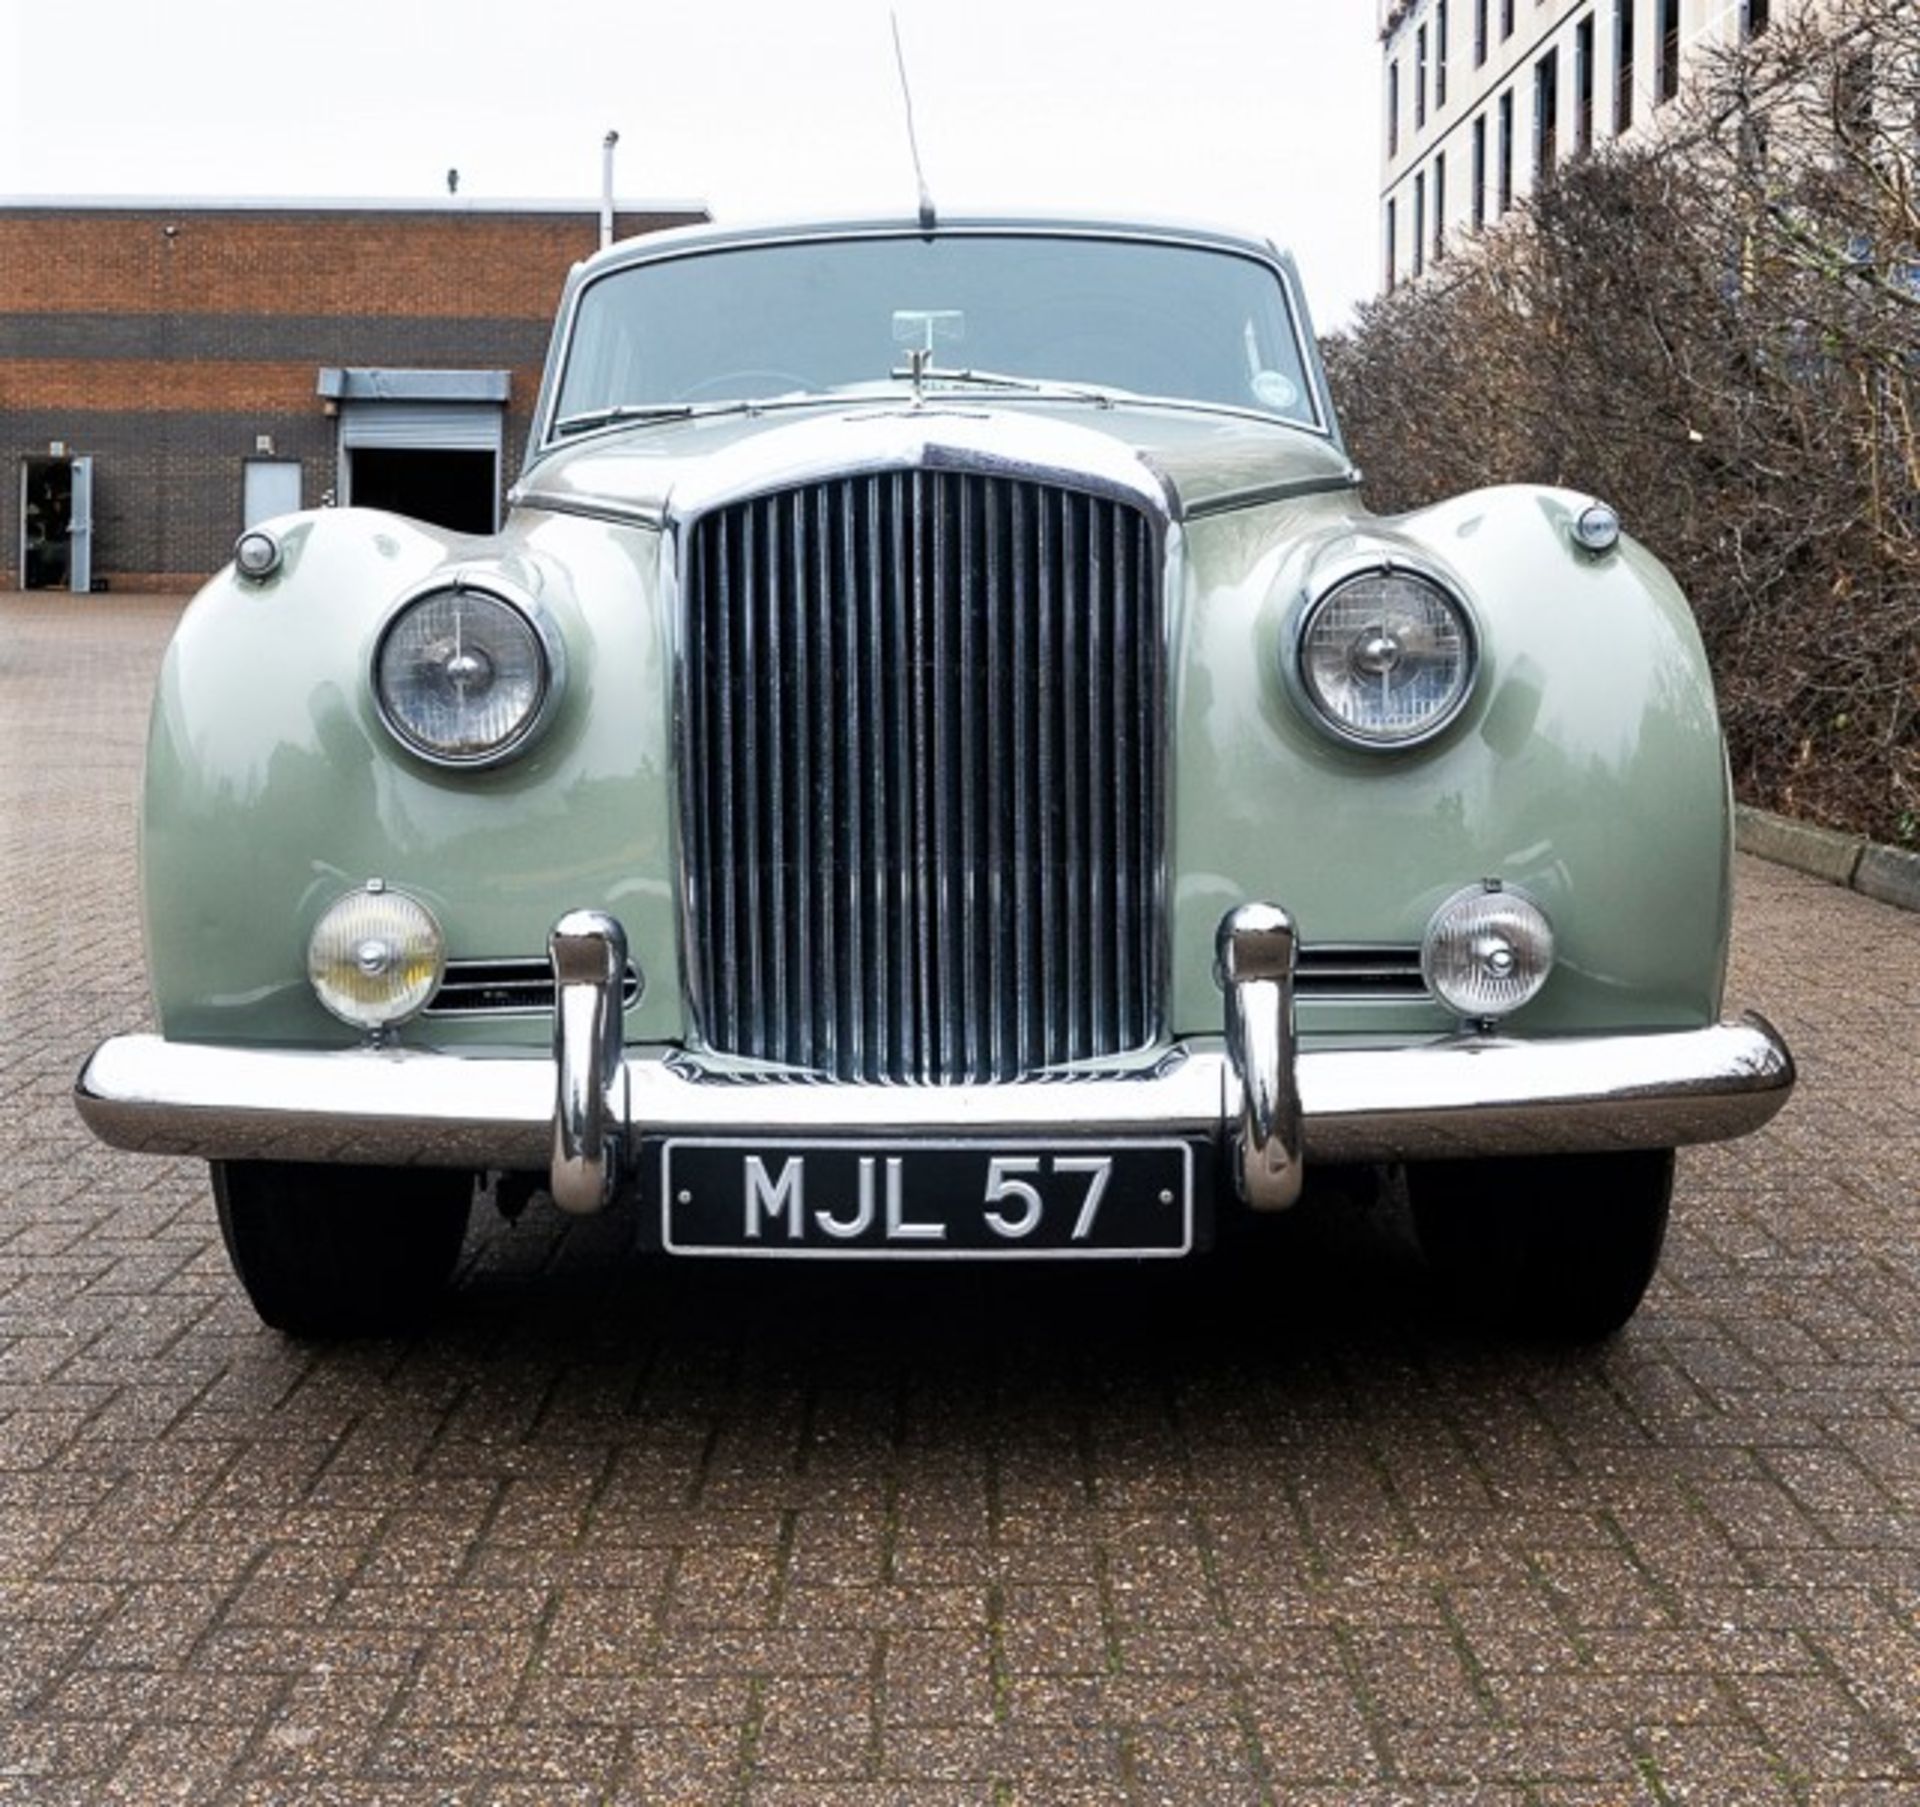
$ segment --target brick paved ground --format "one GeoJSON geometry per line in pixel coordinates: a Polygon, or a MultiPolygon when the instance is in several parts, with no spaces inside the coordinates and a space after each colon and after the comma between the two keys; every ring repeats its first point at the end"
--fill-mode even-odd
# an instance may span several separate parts
{"type": "Polygon", "coordinates": [[[1686,1160],[1668,1262],[1629,1334],[1598,1356],[1569,1357],[1475,1347],[1438,1325],[1391,1210],[1309,1211],[1233,1264],[1131,1275],[707,1272],[624,1260],[618,1224],[479,1226],[448,1319],[431,1339],[314,1351],[260,1330],[227,1276],[199,1169],[114,1155],[87,1141],[65,1099],[84,1048],[141,1016],[130,814],[145,692],[172,608],[133,600],[0,599],[0,1131],[12,1186],[0,1223],[0,1800],[261,1803],[1006,1802],[1920,1802],[1920,920],[1777,870],[1743,863],[1736,993],[1771,1010],[1802,1058],[1802,1092],[1771,1133],[1686,1160]]]}

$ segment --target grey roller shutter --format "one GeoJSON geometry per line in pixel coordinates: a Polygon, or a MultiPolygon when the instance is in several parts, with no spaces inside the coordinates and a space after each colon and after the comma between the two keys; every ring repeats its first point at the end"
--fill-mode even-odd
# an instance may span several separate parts
{"type": "Polygon", "coordinates": [[[378,401],[342,403],[339,423],[340,445],[349,450],[364,448],[496,452],[501,450],[504,410],[498,405],[378,401]]]}

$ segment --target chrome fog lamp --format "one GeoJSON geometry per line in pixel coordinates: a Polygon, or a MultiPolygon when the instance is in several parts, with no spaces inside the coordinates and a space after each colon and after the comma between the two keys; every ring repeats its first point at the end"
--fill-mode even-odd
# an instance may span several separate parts
{"type": "Polygon", "coordinates": [[[256,582],[263,581],[278,569],[282,560],[282,548],[276,536],[264,529],[254,528],[243,532],[236,541],[233,553],[235,566],[241,575],[256,582]]]}
{"type": "Polygon", "coordinates": [[[1612,551],[1621,537],[1621,524],[1615,509],[1603,502],[1595,501],[1588,504],[1574,519],[1571,529],[1575,541],[1583,550],[1596,555],[1612,551]]]}
{"type": "Polygon", "coordinates": [[[490,590],[462,586],[436,588],[403,604],[383,629],[373,660],[373,690],[383,721],[402,743],[426,759],[451,766],[495,763],[517,750],[533,735],[558,693],[560,640],[532,610],[490,590]]]}
{"type": "Polygon", "coordinates": [[[1459,714],[1471,691],[1476,663],[1476,636],[1464,605],[1436,580],[1412,570],[1382,566],[1339,581],[1309,606],[1302,620],[1297,650],[1298,675],[1308,700],[1324,726],[1343,740],[1377,747],[1405,747],[1433,738],[1459,714]]]}
{"type": "Polygon", "coordinates": [[[1458,891],[1438,908],[1428,927],[1422,949],[1422,972],[1429,990],[1458,1016],[1475,1021],[1496,1019],[1514,1012],[1538,994],[1551,972],[1554,956],[1552,929],[1544,913],[1526,894],[1492,880],[1458,891]]]}
{"type": "Polygon", "coordinates": [[[355,1027],[376,1032],[409,1019],[425,1007],[438,989],[445,969],[445,941],[436,919],[422,903],[375,880],[337,899],[316,922],[308,945],[308,974],[319,1002],[332,1014],[355,1027]]]}

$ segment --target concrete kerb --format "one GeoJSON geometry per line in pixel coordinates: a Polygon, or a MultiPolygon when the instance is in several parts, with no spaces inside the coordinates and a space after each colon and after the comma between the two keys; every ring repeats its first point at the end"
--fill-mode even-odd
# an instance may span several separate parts
{"type": "Polygon", "coordinates": [[[1736,809],[1736,843],[1740,850],[1846,887],[1896,907],[1920,911],[1920,853],[1898,849],[1740,804],[1736,809]]]}

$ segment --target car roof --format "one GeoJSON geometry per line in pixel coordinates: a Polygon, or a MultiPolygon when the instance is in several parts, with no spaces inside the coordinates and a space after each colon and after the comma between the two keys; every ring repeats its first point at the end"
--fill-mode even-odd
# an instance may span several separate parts
{"type": "Polygon", "coordinates": [[[576,276],[598,275],[609,269],[681,252],[784,241],[901,235],[972,236],[991,233],[1130,238],[1210,246],[1294,264],[1291,256],[1266,237],[1199,222],[1123,216],[1031,214],[1010,212],[940,215],[929,229],[915,216],[905,214],[707,224],[665,229],[618,241],[576,265],[576,276]]]}

